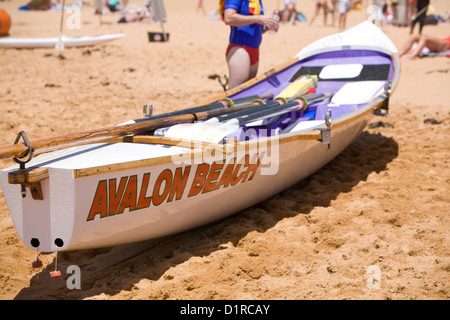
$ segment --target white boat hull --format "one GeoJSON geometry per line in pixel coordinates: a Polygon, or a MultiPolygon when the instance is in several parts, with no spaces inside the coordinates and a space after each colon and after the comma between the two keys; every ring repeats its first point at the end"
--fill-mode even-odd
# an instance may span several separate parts
{"type": "MultiPolygon", "coordinates": [[[[52,162],[52,167],[48,168],[49,178],[42,181],[43,200],[34,200],[27,189],[28,195],[22,199],[19,185],[11,186],[3,190],[20,238],[31,249],[46,252],[108,246],[162,237],[194,228],[225,217],[269,198],[320,169],[349,145],[361,133],[371,116],[370,112],[365,117],[332,131],[331,147],[318,141],[295,140],[295,134],[278,141],[279,154],[261,158],[267,174],[260,167],[251,180],[252,171],[246,181],[225,187],[224,182],[216,191],[212,186],[218,184],[225,173],[226,165],[215,164],[215,170],[208,173],[212,190],[192,195],[196,189],[193,183],[199,164],[182,165],[170,162],[139,167],[139,163],[135,160],[132,168],[118,171],[117,161],[111,164],[111,169],[106,165],[98,166],[98,170],[108,172],[83,176],[85,168],[73,166],[78,160],[76,156],[64,161],[64,154],[74,150],[63,150],[57,162],[48,161],[44,155],[30,162],[29,167],[37,166],[44,167],[46,162],[52,162]],[[184,190],[172,186],[166,190],[164,183],[177,173],[181,176],[188,174],[186,182],[177,186],[185,186],[184,190]],[[115,185],[117,197],[125,197],[119,201],[110,191],[110,183],[115,185]],[[34,238],[39,240],[38,248],[31,245],[34,238]],[[162,182],[159,188],[155,185],[159,176],[162,182]],[[214,179],[214,172],[219,173],[214,179]]],[[[122,154],[129,154],[147,149],[151,153],[160,146],[151,145],[115,144],[103,145],[99,144],[77,149],[90,149],[90,157],[96,158],[101,151],[102,158],[117,158],[117,148],[123,147],[122,154]]],[[[257,154],[267,152],[264,143],[247,153],[251,160],[257,154]]],[[[0,178],[1,185],[8,185],[8,173],[20,169],[16,166],[3,172],[0,178]]],[[[242,165],[236,174],[236,178],[245,173],[247,169],[242,165]]],[[[230,163],[232,157],[227,157],[226,164],[230,163]]],[[[202,162],[210,166],[215,162],[202,162]]],[[[87,155],[80,151],[80,157],[87,155]]]]}

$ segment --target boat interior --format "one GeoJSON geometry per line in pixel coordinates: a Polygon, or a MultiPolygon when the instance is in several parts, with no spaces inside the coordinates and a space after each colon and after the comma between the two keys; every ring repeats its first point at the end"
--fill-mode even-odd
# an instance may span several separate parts
{"type": "Polygon", "coordinates": [[[308,130],[313,126],[315,127],[323,125],[328,112],[331,111],[331,122],[356,111],[384,93],[394,76],[394,65],[391,57],[378,51],[366,50],[348,50],[343,53],[331,52],[318,54],[293,64],[289,67],[277,73],[271,75],[249,88],[230,97],[234,99],[243,98],[250,95],[260,95],[270,93],[275,97],[288,85],[300,77],[307,75],[316,75],[318,80],[313,92],[317,95],[327,95],[320,99],[314,99],[303,111],[292,111],[273,117],[267,117],[241,125],[238,131],[228,136],[237,140],[244,140],[261,136],[268,136],[308,130]],[[245,134],[250,127],[253,134],[245,134]]]}

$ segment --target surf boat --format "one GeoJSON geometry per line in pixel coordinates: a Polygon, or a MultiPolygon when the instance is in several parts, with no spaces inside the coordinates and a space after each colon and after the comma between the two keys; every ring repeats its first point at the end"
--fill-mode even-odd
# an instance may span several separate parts
{"type": "Polygon", "coordinates": [[[122,38],[126,35],[122,33],[118,33],[116,34],[111,34],[91,35],[75,37],[62,36],[61,38],[57,37],[41,38],[14,38],[10,37],[4,38],[0,38],[0,48],[53,48],[61,42],[65,47],[78,47],[91,46],[103,43],[122,38]]]}
{"type": "Polygon", "coordinates": [[[30,249],[45,252],[105,247],[163,237],[191,229],[231,215],[271,197],[317,171],[333,159],[358,137],[375,114],[387,114],[389,98],[399,81],[399,60],[395,46],[379,28],[369,22],[364,22],[341,33],[325,37],[304,48],[292,59],[241,85],[211,99],[200,106],[161,115],[151,115],[106,128],[56,138],[30,141],[22,131],[13,145],[0,148],[0,156],[13,158],[18,163],[0,171],[0,182],[13,221],[20,238],[30,249]]]}

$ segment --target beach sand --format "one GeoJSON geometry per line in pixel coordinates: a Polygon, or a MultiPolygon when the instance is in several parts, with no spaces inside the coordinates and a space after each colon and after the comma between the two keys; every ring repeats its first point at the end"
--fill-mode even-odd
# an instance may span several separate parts
{"type": "MultiPolygon", "coordinates": [[[[450,205],[450,141],[450,57],[434,57],[413,60],[401,59],[401,80],[390,101],[390,112],[387,118],[375,117],[372,123],[341,155],[315,174],[270,199],[216,223],[165,239],[140,252],[136,243],[136,255],[130,259],[115,263],[129,248],[109,248],[59,253],[58,266],[64,276],[50,279],[49,272],[55,269],[55,253],[40,254],[43,269],[32,269],[31,264],[37,256],[22,243],[11,220],[5,200],[0,195],[0,299],[363,299],[450,299],[450,283],[449,211],[450,205]],[[68,264],[81,267],[81,289],[68,289],[65,285],[68,264]],[[380,282],[370,282],[377,271],[380,282]],[[97,272],[104,266],[112,264],[110,268],[97,272]]],[[[225,55],[229,30],[217,16],[196,13],[197,0],[167,0],[165,4],[168,18],[164,26],[171,39],[166,43],[148,42],[147,31],[161,31],[160,23],[140,23],[124,25],[100,23],[118,21],[120,14],[94,15],[94,7],[86,6],[81,9],[81,28],[63,31],[68,36],[121,32],[126,33],[126,38],[91,47],[67,48],[61,52],[51,49],[0,49],[0,146],[11,145],[21,129],[33,140],[110,126],[141,117],[144,104],[152,103],[157,114],[195,105],[222,92],[220,84],[207,76],[227,74],[225,55]]],[[[260,73],[289,60],[302,48],[315,40],[338,31],[337,27],[323,26],[322,17],[318,17],[312,26],[302,23],[282,25],[277,35],[265,34],[261,50],[260,73]]],[[[36,12],[17,11],[26,1],[4,1],[0,5],[12,18],[11,37],[55,37],[59,35],[60,11],[36,12]]],[[[410,34],[408,28],[387,25],[382,28],[398,48],[410,34]]],[[[426,25],[423,33],[441,37],[450,36],[450,24],[426,25]]],[[[347,28],[357,24],[368,18],[364,10],[349,11],[347,28]]],[[[299,0],[296,8],[311,17],[314,10],[314,0],[299,0]]],[[[431,0],[437,13],[450,9],[447,0],[431,0]]],[[[207,12],[215,11],[217,1],[204,1],[207,12]]],[[[279,1],[266,1],[268,15],[279,1]]],[[[13,164],[13,160],[0,160],[0,169],[13,164]]],[[[145,1],[129,1],[141,6],[145,1]]]]}

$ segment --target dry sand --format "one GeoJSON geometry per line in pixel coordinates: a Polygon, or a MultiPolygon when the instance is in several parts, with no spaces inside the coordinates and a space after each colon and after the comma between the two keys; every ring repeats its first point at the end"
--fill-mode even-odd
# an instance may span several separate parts
{"type": "MultiPolygon", "coordinates": [[[[448,299],[450,295],[449,197],[450,175],[449,153],[450,99],[450,57],[402,60],[401,80],[390,102],[390,115],[386,118],[374,118],[373,123],[381,121],[384,126],[368,127],[354,143],[322,170],[269,200],[212,225],[171,237],[136,256],[101,272],[88,276],[90,271],[121,256],[120,248],[91,250],[62,253],[57,257],[63,277],[51,280],[49,273],[54,267],[55,254],[41,254],[44,267],[39,274],[31,265],[37,255],[21,242],[12,223],[4,198],[0,195],[0,299],[363,299],[448,299]],[[65,268],[70,264],[81,266],[82,286],[81,290],[57,289],[68,275],[65,268]],[[367,286],[372,265],[380,270],[379,288],[367,286]]],[[[218,82],[207,78],[210,74],[227,74],[224,52],[227,44],[228,29],[217,17],[196,13],[197,0],[166,0],[168,19],[165,27],[170,36],[169,43],[149,43],[146,32],[160,30],[160,24],[142,23],[125,25],[101,24],[92,7],[85,7],[81,12],[81,29],[65,30],[66,35],[79,35],[125,32],[126,38],[93,47],[65,49],[61,54],[53,49],[0,49],[0,146],[12,144],[19,131],[24,130],[32,140],[109,126],[142,116],[142,105],[152,102],[157,113],[194,105],[223,91],[218,82]]],[[[265,35],[261,49],[260,73],[291,58],[304,46],[319,38],[339,31],[336,27],[324,26],[320,16],[311,27],[304,23],[282,25],[277,35],[265,35]]],[[[59,35],[60,11],[38,12],[21,12],[16,9],[28,1],[0,1],[0,8],[8,11],[12,18],[11,37],[51,37],[59,35]]],[[[382,28],[398,48],[409,35],[409,29],[388,25],[382,28]]],[[[450,35],[450,25],[425,26],[424,33],[442,37],[450,35]]],[[[347,28],[367,19],[364,10],[349,12],[347,28]]],[[[297,8],[311,18],[314,8],[314,0],[299,0],[297,8]]],[[[449,0],[431,0],[438,13],[450,9],[449,0]]],[[[116,22],[120,15],[107,14],[100,19],[105,22],[116,22]]],[[[216,0],[204,1],[208,13],[216,8],[216,0]]],[[[279,1],[266,1],[270,13],[279,1]]],[[[1,160],[0,168],[12,165],[12,160],[1,160]]],[[[129,1],[141,5],[144,1],[129,1]]]]}

